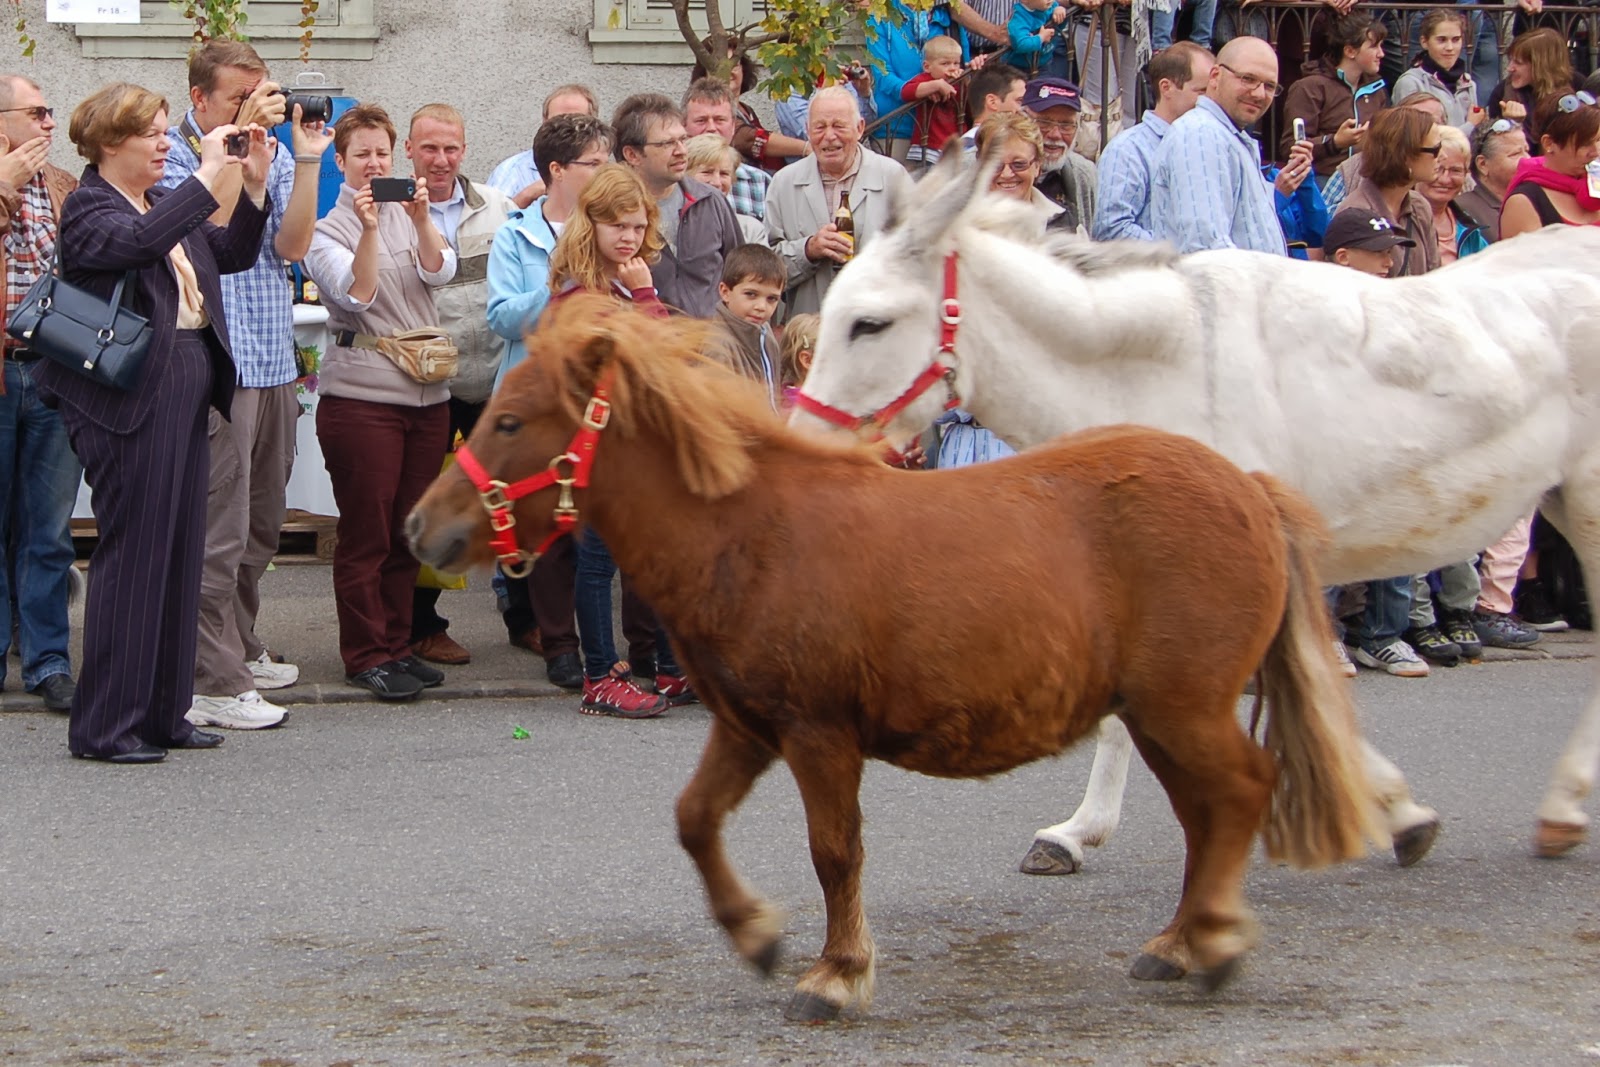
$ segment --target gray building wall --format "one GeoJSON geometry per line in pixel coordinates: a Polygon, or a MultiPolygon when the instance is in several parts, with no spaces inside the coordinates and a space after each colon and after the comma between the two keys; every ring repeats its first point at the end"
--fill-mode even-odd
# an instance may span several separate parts
{"type": "MultiPolygon", "coordinates": [[[[372,59],[330,58],[342,50],[329,41],[321,56],[314,36],[309,63],[278,55],[293,55],[294,45],[260,36],[252,42],[267,58],[275,79],[288,83],[301,70],[319,70],[348,95],[386,107],[403,133],[409,114],[425,102],[444,101],[459,107],[467,118],[468,146],[464,174],[482,179],[500,159],[530,146],[544,95],[557,84],[582,81],[595,91],[604,117],[629,93],[662,90],[677,99],[688,83],[690,52],[680,44],[682,64],[596,63],[589,35],[595,20],[595,0],[371,0],[379,35],[372,59]]],[[[29,5],[37,53],[32,63],[19,57],[17,45],[0,66],[39,81],[60,122],[51,158],[75,174],[82,166],[66,135],[71,108],[101,85],[126,79],[164,94],[172,103],[174,124],[187,106],[186,43],[176,40],[156,46],[171,58],[88,57],[73,25],[47,25],[41,2],[29,5]]],[[[395,172],[409,174],[409,165],[400,158],[395,172]]]]}

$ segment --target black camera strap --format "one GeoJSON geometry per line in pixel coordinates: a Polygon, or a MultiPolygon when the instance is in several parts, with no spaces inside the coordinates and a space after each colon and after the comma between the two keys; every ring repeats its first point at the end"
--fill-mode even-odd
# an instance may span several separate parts
{"type": "Polygon", "coordinates": [[[202,139],[191,114],[186,114],[180,125],[180,134],[194,153],[197,163],[202,157],[202,139]]]}

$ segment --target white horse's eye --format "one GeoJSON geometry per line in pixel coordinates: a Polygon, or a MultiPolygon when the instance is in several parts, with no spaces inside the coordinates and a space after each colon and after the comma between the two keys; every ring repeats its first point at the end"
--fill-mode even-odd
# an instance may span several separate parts
{"type": "Polygon", "coordinates": [[[873,318],[861,318],[854,321],[851,327],[849,337],[852,342],[863,337],[875,335],[885,330],[891,325],[889,321],[873,318]]]}

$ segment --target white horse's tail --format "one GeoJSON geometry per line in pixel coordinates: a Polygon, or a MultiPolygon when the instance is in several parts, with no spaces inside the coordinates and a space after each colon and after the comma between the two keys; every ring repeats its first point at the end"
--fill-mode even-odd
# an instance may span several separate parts
{"type": "Polygon", "coordinates": [[[1321,519],[1309,503],[1267,474],[1255,474],[1278,510],[1288,552],[1288,595],[1282,622],[1262,666],[1261,693],[1267,709],[1264,743],[1279,769],[1263,831],[1268,856],[1301,867],[1317,867],[1364,856],[1367,840],[1386,845],[1390,842],[1365,770],[1350,687],[1337,668],[1332,647],[1333,638],[1315,563],[1328,537],[1321,519]]]}

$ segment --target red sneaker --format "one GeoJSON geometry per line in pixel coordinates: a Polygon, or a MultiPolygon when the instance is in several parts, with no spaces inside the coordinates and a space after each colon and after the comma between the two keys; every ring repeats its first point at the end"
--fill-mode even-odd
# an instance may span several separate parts
{"type": "Polygon", "coordinates": [[[584,714],[639,719],[655,717],[664,713],[670,705],[666,697],[645,692],[635,685],[623,670],[613,666],[612,671],[604,678],[598,680],[585,678],[580,709],[584,714]]]}
{"type": "Polygon", "coordinates": [[[666,699],[670,707],[676,707],[699,703],[699,698],[685,677],[658,673],[655,677],[656,694],[666,699]]]}

